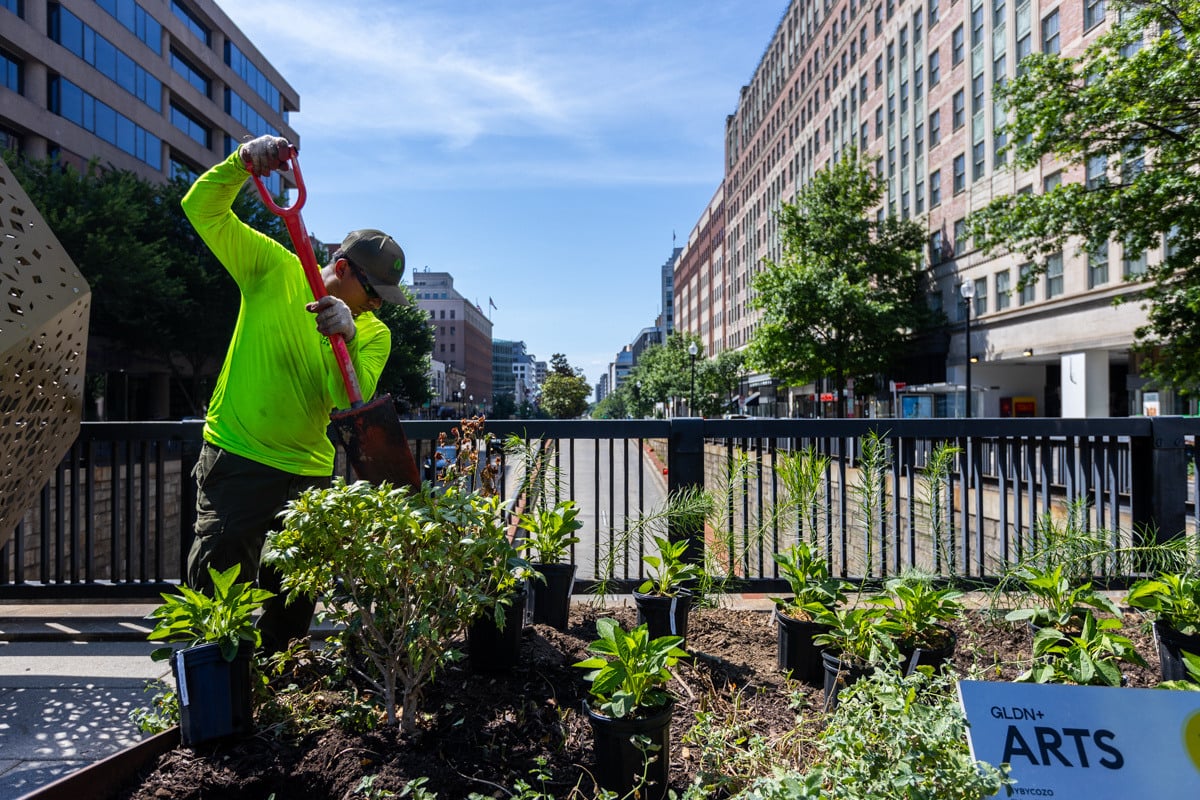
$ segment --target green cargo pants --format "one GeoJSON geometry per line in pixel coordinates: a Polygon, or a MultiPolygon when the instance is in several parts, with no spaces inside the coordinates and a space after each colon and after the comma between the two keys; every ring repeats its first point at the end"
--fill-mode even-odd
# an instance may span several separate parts
{"type": "Polygon", "coordinates": [[[194,590],[210,592],[213,586],[206,567],[222,571],[236,563],[242,565],[239,580],[256,579],[259,587],[277,594],[264,605],[258,624],[262,637],[262,649],[269,654],[283,650],[292,638],[307,638],[314,610],[313,601],[298,595],[287,598],[281,593],[280,576],[275,569],[260,564],[267,532],[280,529],[279,514],[288,502],[308,488],[330,486],[330,476],[301,476],[290,474],[231,453],[205,442],[194,472],[197,484],[195,537],[189,552],[187,583],[194,590]]]}

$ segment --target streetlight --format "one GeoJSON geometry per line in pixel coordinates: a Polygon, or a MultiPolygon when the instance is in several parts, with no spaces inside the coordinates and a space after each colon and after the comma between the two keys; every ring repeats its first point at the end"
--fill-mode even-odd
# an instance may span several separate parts
{"type": "Polygon", "coordinates": [[[460,415],[465,417],[466,411],[466,384],[465,380],[461,380],[459,385],[460,391],[459,397],[461,410],[460,415]]]}
{"type": "Polygon", "coordinates": [[[695,416],[694,392],[695,386],[695,362],[698,351],[698,347],[695,341],[691,341],[687,349],[691,362],[691,381],[689,405],[689,411],[692,416],[695,416]]]}
{"type": "Polygon", "coordinates": [[[974,282],[964,277],[961,281],[959,288],[959,293],[966,305],[965,330],[965,345],[966,365],[965,374],[966,384],[964,414],[965,418],[971,418],[972,414],[971,390],[972,382],[971,369],[972,361],[970,332],[971,328],[970,324],[973,299],[975,295],[974,282]]]}
{"type": "Polygon", "coordinates": [[[637,380],[635,386],[634,411],[640,416],[640,400],[642,385],[642,380],[637,380]]]}

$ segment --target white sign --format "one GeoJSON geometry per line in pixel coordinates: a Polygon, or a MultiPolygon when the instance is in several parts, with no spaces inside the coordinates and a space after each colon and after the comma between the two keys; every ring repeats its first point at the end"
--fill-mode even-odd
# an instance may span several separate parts
{"type": "Polygon", "coordinates": [[[968,720],[972,757],[994,765],[1009,763],[1015,784],[1001,793],[1010,797],[1045,797],[1114,800],[1141,797],[1200,798],[1200,692],[973,681],[959,682],[959,696],[968,720]]]}

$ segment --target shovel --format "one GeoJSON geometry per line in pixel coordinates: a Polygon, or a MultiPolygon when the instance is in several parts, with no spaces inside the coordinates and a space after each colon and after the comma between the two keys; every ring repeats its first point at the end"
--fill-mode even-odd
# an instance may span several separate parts
{"type": "MultiPolygon", "coordinates": [[[[360,386],[343,337],[339,333],[329,337],[351,405],[350,409],[333,411],[330,416],[334,431],[346,451],[349,462],[358,477],[374,484],[389,483],[396,487],[407,486],[418,489],[421,482],[416,464],[389,394],[382,394],[370,403],[364,403],[360,386]]],[[[290,167],[299,194],[290,207],[281,207],[274,201],[261,178],[256,175],[252,176],[264,204],[285,223],[315,299],[319,300],[327,294],[307,231],[299,214],[306,201],[306,190],[302,177],[295,148],[290,151],[290,167]]]]}

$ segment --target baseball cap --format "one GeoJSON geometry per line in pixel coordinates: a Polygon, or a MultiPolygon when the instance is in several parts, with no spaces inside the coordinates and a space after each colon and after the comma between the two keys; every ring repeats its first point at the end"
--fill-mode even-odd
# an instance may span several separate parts
{"type": "Polygon", "coordinates": [[[365,273],[376,293],[386,302],[404,305],[407,296],[400,285],[404,273],[405,259],[403,250],[392,237],[376,229],[359,229],[348,234],[341,245],[342,254],[365,273]]]}

